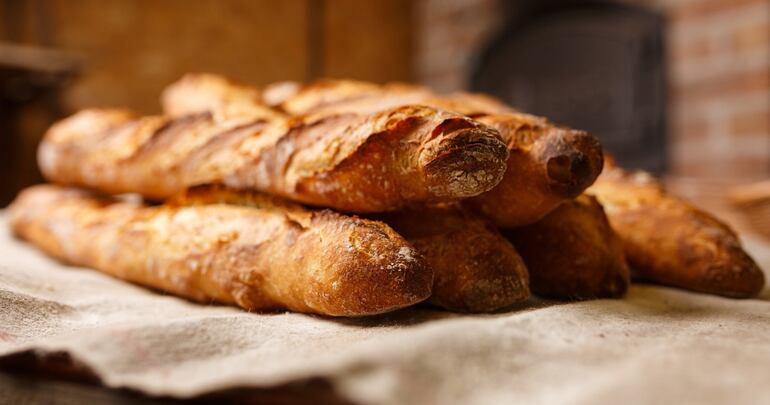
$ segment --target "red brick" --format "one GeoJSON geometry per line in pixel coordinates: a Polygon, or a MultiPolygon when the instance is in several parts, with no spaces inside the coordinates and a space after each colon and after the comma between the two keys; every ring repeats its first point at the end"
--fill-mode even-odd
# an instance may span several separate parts
{"type": "Polygon", "coordinates": [[[689,62],[695,59],[705,59],[714,52],[713,45],[708,38],[698,37],[687,42],[678,44],[674,46],[669,47],[668,52],[669,61],[673,64],[679,64],[689,62]]]}
{"type": "Polygon", "coordinates": [[[674,120],[672,127],[672,133],[669,135],[674,138],[679,142],[683,143],[698,142],[703,141],[707,134],[709,129],[708,122],[703,118],[699,119],[686,121],[678,121],[674,120]]]}
{"type": "Polygon", "coordinates": [[[721,13],[741,8],[746,6],[765,3],[768,0],[701,0],[682,4],[677,7],[672,7],[667,17],[679,20],[688,19],[709,17],[721,13]]]}
{"type": "Polygon", "coordinates": [[[721,76],[710,78],[706,80],[686,85],[672,86],[672,95],[677,101],[700,100],[713,97],[714,98],[724,97],[749,93],[760,91],[770,91],[770,70],[766,68],[747,72],[740,72],[732,73],[721,76]]]}
{"type": "Polygon", "coordinates": [[[766,157],[742,157],[738,156],[731,159],[727,162],[729,166],[726,170],[728,174],[734,177],[742,177],[753,178],[764,177],[770,175],[770,159],[766,157]]]}
{"type": "Polygon", "coordinates": [[[770,138],[770,110],[766,111],[743,112],[736,114],[731,118],[730,127],[731,134],[740,136],[741,135],[751,135],[764,134],[770,138]]]}
{"type": "Polygon", "coordinates": [[[749,51],[763,48],[766,49],[770,48],[770,17],[768,20],[752,25],[739,27],[733,34],[732,32],[731,45],[735,51],[749,51]]]}
{"type": "Polygon", "coordinates": [[[709,156],[703,156],[702,159],[690,161],[673,161],[671,167],[671,172],[677,176],[723,178],[727,177],[744,179],[747,178],[759,178],[770,175],[770,159],[753,157],[749,158],[709,156]]]}

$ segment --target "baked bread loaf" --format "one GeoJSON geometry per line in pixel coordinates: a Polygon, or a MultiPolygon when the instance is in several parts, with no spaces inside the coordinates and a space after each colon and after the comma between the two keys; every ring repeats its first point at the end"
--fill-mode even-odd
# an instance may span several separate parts
{"type": "MultiPolygon", "coordinates": [[[[528,280],[525,266],[513,247],[494,227],[481,218],[456,206],[445,205],[430,207],[411,207],[404,210],[377,215],[373,218],[387,223],[414,245],[435,273],[433,292],[428,302],[450,310],[472,312],[488,312],[525,300],[529,297],[528,280]]],[[[185,98],[197,100],[211,100],[207,107],[214,113],[221,108],[229,108],[220,101],[230,99],[235,106],[241,102],[258,103],[253,95],[257,93],[256,88],[236,85],[224,79],[216,80],[217,86],[188,75],[170,87],[164,94],[164,106],[168,113],[193,113],[205,111],[197,108],[204,103],[197,103],[191,109],[185,98]],[[177,95],[186,95],[177,99],[177,95]]],[[[200,187],[183,194],[182,201],[201,204],[222,202],[251,206],[251,199],[257,194],[218,187],[200,187]]],[[[319,92],[302,92],[312,98],[308,100],[291,99],[298,104],[323,102],[316,97],[326,98],[330,101],[345,94],[347,88],[353,94],[366,90],[379,91],[380,87],[361,82],[325,80],[312,84],[319,92]]],[[[281,93],[270,97],[276,105],[300,87],[294,83],[276,85],[266,90],[266,94],[281,93]]],[[[411,89],[406,85],[400,85],[400,90],[389,86],[395,93],[404,94],[411,89]]],[[[366,114],[375,113],[382,108],[371,108],[366,114]]],[[[363,100],[377,102],[376,97],[363,100]]]]}
{"type": "MultiPolygon", "coordinates": [[[[498,130],[508,147],[509,155],[505,176],[494,189],[468,200],[468,205],[481,212],[500,227],[515,227],[535,222],[562,203],[579,195],[593,182],[602,170],[603,158],[601,146],[596,138],[585,132],[556,126],[542,118],[518,112],[494,98],[478,94],[461,93],[439,96],[423,87],[398,83],[382,85],[350,80],[320,80],[303,86],[294,86],[279,97],[272,97],[281,101],[270,101],[288,114],[298,116],[309,114],[324,116],[352,113],[366,115],[404,105],[424,104],[472,117],[498,130]]],[[[217,92],[212,92],[210,86],[190,86],[187,92],[199,99],[219,99],[217,92]]],[[[232,86],[228,93],[244,93],[239,99],[248,98],[248,88],[232,86]]],[[[173,100],[167,100],[166,106],[171,111],[180,107],[171,105],[173,100]]],[[[180,100],[178,105],[184,105],[184,100],[180,100]]]]}
{"type": "Polygon", "coordinates": [[[390,211],[418,202],[446,202],[477,195],[496,186],[505,171],[507,149],[496,131],[463,116],[424,106],[401,106],[371,114],[343,114],[267,120],[263,117],[231,116],[207,112],[175,118],[155,116],[136,119],[123,110],[85,110],[54,125],[46,134],[39,148],[38,160],[43,173],[51,182],[91,188],[110,193],[136,192],[150,199],[163,199],[196,184],[220,183],[239,189],[253,189],[305,203],[359,213],[390,211]]]}
{"type": "Polygon", "coordinates": [[[732,229],[709,214],[695,208],[686,202],[667,194],[661,185],[649,174],[642,172],[627,172],[617,167],[609,168],[588,191],[598,199],[606,209],[610,223],[622,240],[626,255],[635,275],[644,280],[660,284],[696,291],[737,298],[753,297],[761,291],[764,285],[764,274],[754,261],[743,249],[738,237],[732,229]]]}
{"type": "Polygon", "coordinates": [[[593,196],[581,195],[577,199],[565,202],[538,222],[530,225],[505,231],[517,248],[529,269],[531,282],[530,287],[533,293],[542,297],[566,300],[604,298],[613,298],[623,296],[629,287],[629,268],[624,256],[622,243],[611,227],[601,206],[593,196]]]}
{"type": "Polygon", "coordinates": [[[456,206],[442,206],[409,209],[402,211],[379,214],[374,218],[384,221],[412,244],[434,271],[434,284],[429,303],[452,311],[473,312],[491,312],[529,299],[529,279],[526,266],[512,244],[505,239],[496,228],[484,219],[456,206]]]}
{"type": "MultiPolygon", "coordinates": [[[[455,206],[416,208],[374,215],[372,219],[384,222],[404,237],[417,251],[434,273],[434,285],[428,302],[448,310],[471,312],[490,312],[526,300],[529,296],[528,279],[526,267],[513,246],[493,227],[481,218],[455,206]]],[[[201,186],[186,191],[171,199],[169,203],[173,205],[229,204],[260,207],[264,196],[258,193],[234,190],[216,186],[201,186]]]]}
{"type": "Polygon", "coordinates": [[[500,131],[508,146],[509,155],[506,174],[496,187],[485,193],[468,200],[467,204],[490,218],[499,227],[510,228],[530,224],[538,221],[561,204],[578,196],[593,183],[603,168],[603,150],[597,139],[586,132],[555,126],[541,118],[519,113],[482,115],[478,120],[500,131]]]}
{"type": "Polygon", "coordinates": [[[222,76],[204,73],[190,73],[185,75],[179,80],[165,88],[161,96],[161,102],[164,112],[170,116],[177,117],[208,112],[214,112],[221,114],[222,118],[230,118],[242,116],[253,119],[260,118],[267,120],[284,118],[284,114],[265,106],[261,104],[262,94],[256,87],[238,83],[222,76]]]}
{"type": "Polygon", "coordinates": [[[312,112],[329,113],[324,110],[328,107],[334,109],[341,105],[352,101],[359,113],[371,113],[387,108],[411,103],[402,99],[394,101],[388,97],[388,93],[395,92],[394,96],[401,97],[407,96],[412,97],[411,101],[419,102],[421,95],[432,95],[426,87],[400,83],[396,83],[388,85],[381,85],[357,80],[321,79],[303,85],[295,89],[294,93],[286,94],[283,99],[275,107],[286,113],[294,116],[307,114],[312,112]],[[375,104],[370,108],[364,111],[358,101],[363,101],[368,105],[375,104]]]}
{"type": "MultiPolygon", "coordinates": [[[[443,95],[439,95],[422,86],[396,82],[381,85],[351,80],[335,80],[323,79],[295,88],[295,92],[285,94],[283,100],[273,108],[290,115],[297,116],[311,113],[319,115],[325,115],[343,112],[355,112],[361,114],[368,114],[402,105],[419,104],[429,105],[460,114],[473,117],[494,114],[505,114],[509,113],[527,115],[519,112],[490,96],[475,93],[459,92],[443,95]]],[[[199,98],[211,92],[203,86],[196,86],[199,98]]],[[[231,87],[231,91],[246,91],[245,87],[238,89],[231,87]]],[[[190,91],[194,91],[191,86],[190,91]]]]}
{"type": "Polygon", "coordinates": [[[24,190],[10,206],[10,220],[14,232],[49,254],[69,263],[91,267],[119,278],[201,302],[217,302],[237,305],[249,311],[288,310],[334,316],[360,316],[380,313],[411,305],[426,299],[430,294],[433,276],[412,246],[383,223],[341,215],[330,211],[311,211],[264,196],[249,207],[215,204],[196,206],[147,206],[100,197],[84,191],[42,184],[24,190]]]}
{"type": "Polygon", "coordinates": [[[297,106],[311,106],[311,91],[322,92],[318,107],[308,109],[305,113],[312,112],[319,115],[352,112],[364,114],[403,104],[425,104],[471,117],[499,131],[508,148],[509,153],[506,174],[497,186],[489,191],[469,200],[467,204],[492,220],[496,225],[506,228],[521,226],[535,222],[562,203],[579,195],[596,180],[603,167],[603,154],[601,145],[596,138],[585,132],[557,126],[543,118],[519,112],[488,96],[466,93],[457,93],[444,96],[437,96],[422,88],[402,85],[381,86],[380,94],[373,93],[369,87],[340,84],[343,90],[339,100],[333,103],[329,88],[335,81],[318,87],[309,86],[282,104],[287,111],[294,114],[301,112],[297,106]],[[364,93],[356,98],[350,95],[357,87],[364,93]]]}

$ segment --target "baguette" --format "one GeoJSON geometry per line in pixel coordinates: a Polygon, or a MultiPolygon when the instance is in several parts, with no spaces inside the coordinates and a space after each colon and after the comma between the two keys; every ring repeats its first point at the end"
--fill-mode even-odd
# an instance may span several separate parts
{"type": "Polygon", "coordinates": [[[217,112],[224,118],[244,117],[261,118],[266,120],[281,119],[285,115],[261,104],[262,94],[257,88],[241,84],[218,75],[202,73],[191,73],[184,76],[179,80],[164,89],[161,98],[161,104],[165,113],[173,117],[177,117],[208,112],[217,112]]]}
{"type": "Polygon", "coordinates": [[[165,206],[150,207],[96,196],[87,192],[47,185],[25,189],[10,206],[11,225],[15,233],[51,255],[69,263],[91,267],[119,278],[201,302],[217,302],[237,305],[249,311],[288,310],[334,316],[359,316],[381,313],[414,304],[427,298],[432,284],[432,272],[408,243],[383,223],[336,214],[328,210],[312,211],[263,196],[251,208],[217,204],[185,207],[165,206]]]}
{"type": "Polygon", "coordinates": [[[260,101],[263,104],[271,108],[279,110],[281,109],[281,104],[287,99],[295,95],[299,91],[302,86],[299,82],[293,81],[280,81],[269,84],[265,87],[262,93],[260,101]]]}
{"type": "Polygon", "coordinates": [[[609,170],[588,190],[605,206],[610,222],[622,240],[626,255],[637,277],[651,282],[695,291],[736,298],[755,297],[764,287],[764,274],[754,261],[743,249],[738,237],[732,229],[709,214],[695,208],[686,202],[667,194],[661,185],[649,174],[642,172],[630,172],[614,167],[609,170]]]}
{"type": "Polygon", "coordinates": [[[534,294],[548,298],[572,300],[577,299],[614,298],[623,296],[629,287],[629,268],[625,258],[621,242],[610,226],[601,205],[593,197],[581,195],[577,199],[564,203],[537,223],[515,229],[507,230],[506,234],[518,249],[530,272],[531,288],[534,294]]]}
{"type": "MultiPolygon", "coordinates": [[[[287,114],[295,116],[309,114],[325,115],[343,112],[355,112],[361,114],[368,114],[401,105],[418,104],[430,105],[459,114],[476,118],[496,114],[509,114],[519,117],[539,120],[546,123],[545,119],[522,113],[506,105],[493,97],[477,93],[459,92],[443,95],[439,95],[422,86],[399,83],[389,83],[382,85],[346,80],[330,80],[326,79],[311,83],[283,96],[283,101],[276,107],[287,114]]],[[[200,98],[212,93],[203,86],[198,86],[190,92],[197,92],[200,98]]]]}
{"type": "Polygon", "coordinates": [[[508,228],[526,225],[538,221],[561,204],[578,196],[596,180],[603,167],[603,153],[601,145],[596,138],[586,132],[554,126],[543,119],[522,114],[490,114],[479,117],[479,121],[499,130],[508,146],[509,155],[506,172],[502,180],[495,188],[467,201],[469,205],[491,219],[498,226],[508,228]]]}
{"type": "MultiPolygon", "coordinates": [[[[557,126],[545,119],[516,111],[494,98],[478,94],[461,93],[439,96],[422,87],[398,84],[380,86],[364,82],[340,80],[322,80],[303,87],[280,104],[284,111],[293,115],[307,114],[328,115],[347,113],[369,114],[400,105],[423,104],[471,117],[499,131],[508,148],[509,156],[505,175],[495,188],[468,201],[468,205],[488,217],[498,226],[506,228],[521,226],[535,222],[562,203],[578,196],[595,181],[603,168],[603,154],[601,145],[595,137],[585,132],[557,126]]],[[[201,97],[205,97],[206,88],[197,87],[201,97]]]]}
{"type": "Polygon", "coordinates": [[[85,110],[56,124],[46,133],[37,156],[45,178],[57,183],[91,188],[110,193],[135,192],[151,199],[163,199],[195,184],[222,183],[237,189],[254,189],[305,203],[360,213],[390,211],[418,202],[446,202],[477,195],[495,186],[502,178],[508,153],[497,132],[466,117],[423,106],[402,106],[371,114],[344,114],[271,120],[262,117],[230,116],[207,112],[175,118],[157,116],[134,119],[125,111],[85,110]]]}
{"type": "MultiPolygon", "coordinates": [[[[475,312],[490,312],[529,298],[528,280],[525,266],[513,247],[499,232],[480,218],[460,208],[451,206],[420,208],[414,207],[401,211],[377,215],[373,218],[384,221],[413,244],[435,273],[433,292],[428,301],[437,306],[456,311],[475,312]]],[[[218,89],[187,77],[169,87],[173,89],[186,88],[184,92],[165,92],[164,95],[183,93],[200,100],[213,100],[208,107],[213,110],[228,107],[219,103],[220,94],[229,94],[231,99],[253,101],[257,89],[233,85],[224,79],[217,82],[226,87],[218,89]]],[[[193,203],[202,204],[223,202],[250,206],[254,194],[216,187],[199,187],[176,198],[176,203],[193,203]]],[[[379,87],[360,82],[328,81],[318,81],[311,85],[323,91],[308,93],[310,100],[294,99],[297,105],[320,101],[318,97],[332,101],[334,97],[341,97],[347,88],[353,89],[358,86],[377,91],[379,87]],[[327,93],[321,89],[335,90],[327,93]]],[[[265,95],[272,99],[272,104],[281,104],[278,100],[288,98],[287,94],[270,94],[296,91],[296,85],[280,83],[267,89],[265,95]]],[[[195,113],[201,110],[186,109],[185,99],[179,99],[177,103],[173,97],[164,97],[164,105],[167,112],[195,113]]],[[[283,109],[296,109],[292,103],[283,109]]],[[[381,109],[372,108],[367,113],[373,113],[381,109]]]]}
{"type": "Polygon", "coordinates": [[[516,250],[489,222],[459,207],[441,206],[442,207],[417,208],[396,212],[378,214],[375,218],[385,222],[410,242],[434,271],[433,293],[427,302],[453,311],[474,312],[491,312],[529,299],[529,279],[526,266],[516,250]]]}
{"type": "Polygon", "coordinates": [[[381,85],[362,81],[333,79],[322,79],[303,85],[284,97],[277,106],[281,110],[287,114],[296,116],[314,112],[319,113],[323,112],[328,114],[327,108],[334,109],[341,105],[353,107],[360,113],[370,113],[400,105],[412,104],[432,95],[427,88],[419,86],[400,83],[381,85]],[[401,98],[409,96],[409,100],[401,98]],[[361,107],[368,106],[366,110],[361,107]],[[364,101],[364,105],[358,103],[364,101]]]}
{"type": "MultiPolygon", "coordinates": [[[[499,232],[479,217],[453,206],[417,208],[375,215],[373,219],[384,222],[409,241],[434,272],[434,283],[428,303],[454,311],[477,312],[489,312],[526,300],[529,296],[527,270],[515,249],[499,232]]],[[[257,193],[239,191],[216,186],[207,187],[203,186],[188,190],[171,199],[170,205],[229,204],[260,207],[262,196],[257,193]]]]}

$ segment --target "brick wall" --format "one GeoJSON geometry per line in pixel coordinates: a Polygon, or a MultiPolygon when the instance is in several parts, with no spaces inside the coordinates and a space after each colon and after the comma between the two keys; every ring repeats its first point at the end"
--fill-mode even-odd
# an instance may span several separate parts
{"type": "Polygon", "coordinates": [[[415,6],[415,64],[417,80],[439,91],[449,91],[467,88],[469,75],[473,68],[477,53],[492,37],[504,21],[504,16],[501,12],[503,5],[500,0],[421,0],[415,6]]]}
{"type": "MultiPolygon", "coordinates": [[[[666,31],[669,95],[669,159],[672,174],[683,176],[744,179],[770,176],[770,0],[623,0],[660,11],[666,20],[666,31]]],[[[476,55],[504,22],[504,2],[493,0],[422,0],[417,7],[416,76],[424,83],[442,91],[448,91],[466,88],[476,55]]]]}
{"type": "Polygon", "coordinates": [[[668,34],[669,75],[671,103],[671,158],[673,170],[679,174],[718,177],[770,176],[770,0],[708,0],[666,2],[668,34]]]}

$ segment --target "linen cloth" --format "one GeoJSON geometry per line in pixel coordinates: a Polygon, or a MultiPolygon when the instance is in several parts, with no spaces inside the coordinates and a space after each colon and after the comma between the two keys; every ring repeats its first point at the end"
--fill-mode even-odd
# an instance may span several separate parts
{"type": "MultiPolygon", "coordinates": [[[[222,306],[194,304],[117,280],[92,270],[61,265],[11,236],[5,218],[0,214],[0,356],[33,349],[43,353],[64,351],[90,368],[109,386],[134,389],[149,394],[187,398],[221,389],[241,387],[269,387],[310,378],[323,378],[344,398],[362,404],[484,404],[515,403],[530,404],[671,403],[734,404],[770,404],[770,292],[766,289],[758,299],[735,300],[640,284],[633,286],[625,299],[569,303],[533,301],[496,314],[481,315],[455,314],[422,306],[380,316],[357,319],[335,319],[289,313],[257,314],[222,306]]],[[[747,247],[765,270],[770,269],[770,247],[758,239],[744,238],[747,247]]]]}

